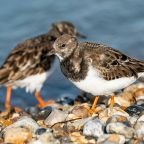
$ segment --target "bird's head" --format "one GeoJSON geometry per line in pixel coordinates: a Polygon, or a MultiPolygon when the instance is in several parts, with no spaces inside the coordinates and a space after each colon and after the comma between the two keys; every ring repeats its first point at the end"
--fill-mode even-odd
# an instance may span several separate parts
{"type": "Polygon", "coordinates": [[[56,39],[56,40],[53,45],[53,49],[49,52],[49,55],[53,55],[53,54],[58,56],[60,60],[61,61],[72,54],[74,52],[78,45],[78,39],[77,41],[76,37],[66,34],[63,35],[56,39]]]}
{"type": "Polygon", "coordinates": [[[61,22],[57,22],[52,24],[52,28],[56,30],[60,35],[67,34],[78,37],[85,38],[86,38],[86,36],[78,32],[74,25],[70,22],[64,21],[59,21],[61,22]]]}

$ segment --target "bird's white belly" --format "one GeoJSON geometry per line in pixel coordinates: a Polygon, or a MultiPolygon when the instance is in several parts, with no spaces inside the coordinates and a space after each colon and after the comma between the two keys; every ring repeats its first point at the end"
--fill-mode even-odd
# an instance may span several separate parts
{"type": "Polygon", "coordinates": [[[13,85],[13,88],[17,88],[18,87],[27,89],[26,90],[26,92],[30,92],[31,93],[35,91],[35,90],[40,91],[44,83],[54,70],[56,67],[56,61],[55,59],[50,69],[47,71],[43,73],[30,76],[25,78],[26,79],[20,80],[19,80],[15,82],[11,85],[13,85]]]}
{"type": "Polygon", "coordinates": [[[31,93],[35,91],[35,90],[40,91],[43,85],[47,78],[50,74],[50,72],[47,72],[43,73],[35,75],[30,76],[22,80],[19,80],[17,81],[13,84],[15,88],[16,87],[25,88],[26,90],[26,92],[31,92],[31,93]]]}
{"type": "Polygon", "coordinates": [[[124,88],[128,86],[137,80],[135,79],[137,78],[131,77],[130,78],[128,77],[121,78],[114,80],[109,80],[111,81],[106,80],[101,77],[99,77],[99,75],[97,71],[91,67],[89,67],[89,71],[85,79],[78,82],[74,82],[72,81],[76,86],[82,90],[92,94],[95,95],[109,95],[118,90],[124,88]]]}

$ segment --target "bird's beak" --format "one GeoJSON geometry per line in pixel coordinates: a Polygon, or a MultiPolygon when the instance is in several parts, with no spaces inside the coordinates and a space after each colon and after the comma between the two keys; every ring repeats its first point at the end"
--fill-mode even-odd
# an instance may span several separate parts
{"type": "Polygon", "coordinates": [[[76,36],[80,37],[81,38],[85,38],[83,39],[88,38],[86,36],[78,32],[76,32],[76,36]]]}
{"type": "Polygon", "coordinates": [[[55,54],[55,50],[53,49],[51,49],[48,54],[48,56],[54,55],[55,54]]]}

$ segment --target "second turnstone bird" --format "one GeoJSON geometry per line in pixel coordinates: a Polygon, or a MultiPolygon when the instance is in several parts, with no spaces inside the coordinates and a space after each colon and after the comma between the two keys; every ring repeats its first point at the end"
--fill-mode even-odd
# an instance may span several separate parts
{"type": "MultiPolygon", "coordinates": [[[[60,63],[61,69],[64,75],[74,84],[79,88],[84,91],[92,94],[97,96],[102,95],[111,95],[116,91],[124,88],[135,82],[138,78],[144,76],[144,62],[138,60],[130,57],[124,54],[119,51],[107,46],[101,44],[88,42],[78,42],[78,40],[74,37],[67,34],[64,35],[60,37],[55,41],[53,47],[55,48],[48,54],[53,54],[57,55],[60,60],[60,63]]],[[[97,104],[98,97],[96,97],[96,98],[91,109],[91,110],[95,110],[96,102],[97,104]]],[[[114,96],[112,96],[111,99],[111,106],[113,106],[114,100],[114,96]]]]}
{"type": "Polygon", "coordinates": [[[85,37],[84,36],[78,33],[75,27],[72,23],[64,21],[62,21],[52,24],[52,27],[48,33],[26,40],[23,42],[18,44],[12,51],[6,59],[4,63],[0,68],[0,86],[5,86],[7,87],[7,91],[5,107],[7,108],[10,106],[10,102],[11,92],[13,87],[17,87],[26,88],[27,93],[28,92],[35,92],[35,96],[38,101],[40,106],[42,107],[48,104],[52,103],[52,101],[44,102],[40,95],[40,91],[43,85],[47,78],[51,73],[53,69],[53,65],[55,57],[56,56],[48,56],[49,51],[52,49],[52,46],[55,40],[61,35],[66,33],[72,35],[76,36],[85,37]]]}

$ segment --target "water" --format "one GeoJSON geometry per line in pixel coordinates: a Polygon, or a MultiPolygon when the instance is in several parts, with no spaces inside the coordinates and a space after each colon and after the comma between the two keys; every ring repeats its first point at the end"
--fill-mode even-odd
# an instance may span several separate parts
{"type": "MultiPolygon", "coordinates": [[[[43,33],[47,32],[52,22],[63,20],[67,20],[72,22],[76,25],[80,32],[86,34],[88,37],[88,41],[94,41],[108,45],[118,49],[130,55],[140,59],[144,59],[144,0],[84,0],[80,1],[76,0],[63,0],[59,1],[49,0],[27,0],[23,1],[17,0],[1,0],[0,7],[0,64],[1,64],[10,51],[14,48],[17,43],[21,41],[43,33]]],[[[45,84],[45,85],[42,91],[42,95],[45,100],[49,98],[57,99],[58,97],[67,95],[73,97],[78,94],[79,94],[79,90],[72,85],[69,81],[67,81],[61,73],[58,66],[56,70],[52,75],[45,84]]],[[[14,90],[12,96],[12,105],[15,105],[23,107],[28,106],[35,105],[37,102],[31,94],[27,94],[24,90],[20,89],[18,90],[14,90]]],[[[1,107],[4,102],[5,98],[5,88],[0,88],[0,99],[1,107]]]]}

